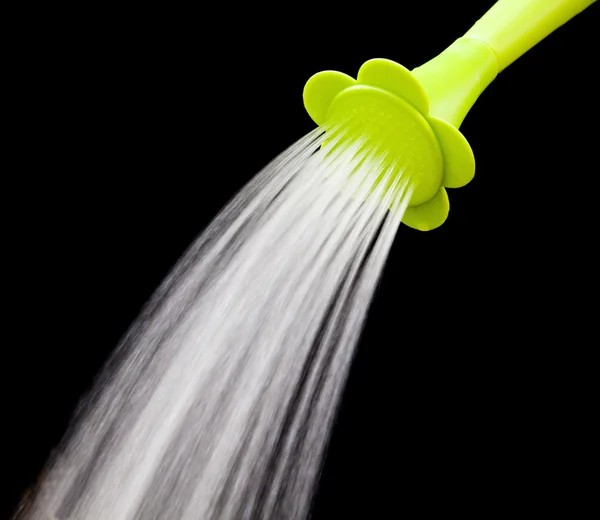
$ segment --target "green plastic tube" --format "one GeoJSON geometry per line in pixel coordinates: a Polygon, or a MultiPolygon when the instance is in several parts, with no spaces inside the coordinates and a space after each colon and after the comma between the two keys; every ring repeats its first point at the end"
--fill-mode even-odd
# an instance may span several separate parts
{"type": "Polygon", "coordinates": [[[554,31],[597,0],[500,0],[462,37],[457,40],[439,55],[420,67],[414,69],[413,73],[428,94],[432,113],[451,123],[458,128],[479,96],[500,72],[554,31]]]}
{"type": "Polygon", "coordinates": [[[554,31],[595,2],[595,0],[504,0],[497,2],[463,37],[477,39],[487,44],[493,51],[498,61],[498,68],[500,72],[554,31]]]}

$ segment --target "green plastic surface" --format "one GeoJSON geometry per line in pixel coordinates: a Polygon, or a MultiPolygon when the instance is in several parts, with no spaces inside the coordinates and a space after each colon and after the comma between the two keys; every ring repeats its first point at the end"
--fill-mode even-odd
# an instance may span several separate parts
{"type": "Polygon", "coordinates": [[[500,0],[465,34],[466,38],[478,39],[489,45],[496,55],[498,60],[498,70],[501,71],[555,30],[595,2],[597,0],[500,0]]]}
{"type": "Polygon", "coordinates": [[[347,129],[347,140],[366,138],[371,148],[385,159],[384,166],[410,180],[414,187],[413,195],[403,218],[405,225],[424,231],[438,228],[448,217],[449,203],[446,188],[461,188],[474,178],[475,160],[470,146],[458,128],[479,96],[501,71],[521,55],[596,0],[500,0],[465,34],[432,60],[411,71],[391,60],[375,59],[367,61],[360,69],[356,79],[337,71],[325,71],[310,77],[304,89],[304,104],[309,115],[319,126],[326,123],[347,129]]]}

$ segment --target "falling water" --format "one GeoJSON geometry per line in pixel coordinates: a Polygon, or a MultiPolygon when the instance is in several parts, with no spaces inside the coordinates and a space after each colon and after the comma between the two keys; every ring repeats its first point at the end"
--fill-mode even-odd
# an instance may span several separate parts
{"type": "Polygon", "coordinates": [[[92,394],[85,401],[62,445],[48,465],[42,482],[22,517],[31,520],[255,520],[301,520],[308,515],[334,416],[364,318],[412,188],[384,167],[384,156],[358,140],[349,141],[342,130],[319,128],[298,142],[259,173],[229,204],[195,242],[154,295],[105,368],[92,394]]]}

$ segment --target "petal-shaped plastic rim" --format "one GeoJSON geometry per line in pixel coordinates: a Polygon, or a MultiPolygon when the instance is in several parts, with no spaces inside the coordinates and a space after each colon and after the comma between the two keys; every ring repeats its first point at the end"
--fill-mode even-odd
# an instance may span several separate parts
{"type": "Polygon", "coordinates": [[[321,125],[326,122],[327,113],[330,105],[335,96],[347,88],[356,85],[356,80],[349,76],[343,73],[335,71],[323,71],[312,76],[307,82],[304,88],[303,97],[305,107],[309,115],[317,125],[321,125]]]}
{"type": "Polygon", "coordinates": [[[377,58],[368,61],[363,64],[358,72],[357,81],[359,84],[377,87],[388,91],[402,98],[409,103],[423,115],[426,116],[429,112],[429,103],[427,95],[425,91],[418,81],[408,69],[397,63],[391,60],[381,58],[377,58]]]}
{"type": "Polygon", "coordinates": [[[442,187],[432,199],[420,205],[407,208],[404,214],[402,221],[407,226],[420,231],[430,231],[442,225],[447,219],[449,212],[449,200],[446,190],[442,187]]]}
{"type": "Polygon", "coordinates": [[[444,120],[430,115],[427,119],[438,140],[442,151],[444,162],[444,169],[443,186],[450,188],[458,188],[466,185],[474,178],[475,170],[475,158],[472,150],[467,140],[458,129],[444,120]]]}

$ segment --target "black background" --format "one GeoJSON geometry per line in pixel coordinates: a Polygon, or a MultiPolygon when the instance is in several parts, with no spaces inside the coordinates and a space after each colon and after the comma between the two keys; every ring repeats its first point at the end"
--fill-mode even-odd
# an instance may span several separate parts
{"type": "MultiPolygon", "coordinates": [[[[355,75],[362,62],[375,57],[391,58],[412,69],[436,55],[470,27],[494,2],[405,2],[363,4],[199,4],[189,8],[171,6],[56,13],[40,34],[33,34],[22,81],[21,121],[12,134],[20,145],[19,163],[5,196],[10,211],[7,256],[16,265],[5,272],[6,282],[17,282],[20,296],[9,305],[17,318],[6,326],[17,333],[5,346],[3,428],[7,437],[1,470],[9,483],[2,495],[7,514],[38,475],[50,451],[63,435],[70,415],[105,359],[169,269],[220,209],[264,164],[314,126],[302,107],[302,87],[309,76],[329,68],[355,75]]],[[[479,99],[461,128],[476,154],[477,174],[471,185],[450,192],[451,214],[440,229],[425,234],[401,227],[371,310],[343,401],[316,502],[315,519],[423,517],[442,512],[466,515],[513,510],[519,502],[557,504],[565,497],[540,483],[562,478],[559,433],[574,400],[587,381],[574,375],[573,353],[582,360],[593,343],[586,333],[595,318],[595,274],[598,84],[596,77],[598,12],[597,4],[565,25],[503,72],[479,99]]],[[[44,26],[45,13],[37,13],[37,23],[44,26]]]]}

